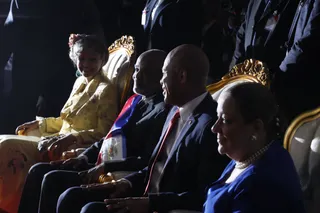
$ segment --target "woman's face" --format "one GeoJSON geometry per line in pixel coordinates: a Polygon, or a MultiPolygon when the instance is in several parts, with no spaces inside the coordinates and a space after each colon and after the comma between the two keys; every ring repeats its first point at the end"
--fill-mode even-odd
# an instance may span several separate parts
{"type": "Polygon", "coordinates": [[[246,153],[246,149],[250,148],[251,138],[254,132],[253,125],[249,123],[245,123],[244,119],[241,114],[237,106],[235,99],[228,93],[222,93],[218,100],[217,114],[218,118],[216,122],[212,128],[212,132],[217,134],[218,150],[219,154],[225,154],[232,159],[239,160],[246,153]]]}
{"type": "Polygon", "coordinates": [[[96,74],[100,71],[104,63],[101,55],[97,53],[91,49],[84,49],[80,51],[79,51],[77,55],[77,62],[76,64],[79,71],[81,72],[83,76],[88,77],[94,76],[96,74]]]}

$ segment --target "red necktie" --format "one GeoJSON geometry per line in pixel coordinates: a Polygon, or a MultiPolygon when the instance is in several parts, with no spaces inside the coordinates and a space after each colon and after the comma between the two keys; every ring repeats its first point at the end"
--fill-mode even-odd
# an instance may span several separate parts
{"type": "Polygon", "coordinates": [[[167,130],[164,136],[162,141],[158,152],[155,158],[153,163],[152,164],[151,168],[147,185],[145,189],[144,195],[146,195],[148,192],[152,175],[153,170],[159,156],[164,146],[166,139],[168,135],[172,130],[174,126],[178,120],[180,116],[179,110],[177,110],[175,114],[171,120],[167,130]]]}

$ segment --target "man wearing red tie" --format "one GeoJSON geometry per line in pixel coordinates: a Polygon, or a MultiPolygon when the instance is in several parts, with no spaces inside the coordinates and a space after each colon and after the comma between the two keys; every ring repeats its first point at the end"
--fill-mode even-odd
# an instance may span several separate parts
{"type": "Polygon", "coordinates": [[[163,67],[163,76],[161,81],[165,102],[175,105],[168,116],[159,141],[153,153],[148,166],[142,170],[117,181],[117,182],[85,186],[81,190],[76,188],[69,189],[60,196],[56,212],[76,212],[79,206],[92,201],[91,196],[104,190],[105,194],[99,201],[106,199],[104,203],[90,203],[83,207],[81,212],[86,213],[97,212],[167,212],[174,209],[186,209],[201,210],[205,197],[205,188],[212,180],[216,180],[226,164],[228,160],[218,154],[217,149],[216,136],[209,130],[217,119],[215,111],[217,104],[206,91],[206,82],[209,69],[209,62],[202,50],[192,45],[182,45],[169,52],[163,67]],[[119,197],[123,199],[109,199],[119,197]]]}

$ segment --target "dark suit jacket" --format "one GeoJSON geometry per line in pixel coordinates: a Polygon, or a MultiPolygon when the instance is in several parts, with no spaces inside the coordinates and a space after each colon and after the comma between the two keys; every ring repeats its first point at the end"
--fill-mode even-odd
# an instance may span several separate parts
{"type": "MultiPolygon", "coordinates": [[[[146,106],[141,109],[136,109],[134,113],[137,113],[136,110],[142,110],[137,114],[141,114],[141,118],[139,115],[138,117],[133,115],[129,120],[129,121],[122,129],[126,137],[127,143],[127,155],[129,157],[122,161],[111,162],[105,162],[105,171],[108,172],[123,170],[128,171],[135,171],[143,168],[147,165],[154,148],[158,141],[161,134],[162,128],[167,116],[169,111],[169,107],[163,102],[163,98],[162,94],[158,94],[152,99],[148,102],[146,106]]],[[[88,163],[96,163],[97,158],[104,139],[102,139],[98,142],[97,142],[83,152],[82,154],[88,157],[88,163]]]]}
{"type": "Polygon", "coordinates": [[[200,45],[201,39],[202,20],[201,5],[201,1],[197,0],[164,0],[157,9],[153,20],[151,20],[151,14],[153,9],[158,1],[159,0],[149,0],[147,3],[145,8],[147,12],[146,17],[146,23],[144,27],[145,34],[147,38],[151,45],[150,48],[155,49],[161,49],[168,52],[174,48],[179,45],[188,43],[191,44],[200,45]]]}
{"type": "Polygon", "coordinates": [[[291,25],[298,0],[272,0],[277,3],[264,12],[259,9],[260,5],[263,0],[250,0],[244,22],[241,26],[237,34],[237,40],[233,58],[230,67],[234,66],[235,64],[243,62],[246,58],[254,58],[265,62],[271,70],[276,67],[278,67],[285,55],[285,50],[283,47],[288,37],[288,32],[291,25]],[[274,12],[280,15],[278,21],[272,32],[271,31],[263,43],[257,44],[257,42],[253,48],[254,41],[257,41],[257,36],[254,40],[254,34],[264,28],[267,20],[274,12]]]}
{"type": "Polygon", "coordinates": [[[318,107],[320,104],[318,89],[319,57],[317,53],[320,48],[320,0],[305,0],[304,4],[296,10],[296,16],[298,18],[293,21],[293,30],[290,36],[289,43],[288,52],[280,66],[281,71],[276,77],[276,84],[275,86],[279,95],[278,102],[285,101],[284,105],[287,111],[291,111],[291,113],[287,115],[290,120],[297,116],[305,111],[318,107]]]}
{"type": "Polygon", "coordinates": [[[228,44],[232,41],[226,39],[224,34],[223,33],[223,29],[220,23],[216,22],[214,22],[206,31],[203,35],[202,38],[202,48],[203,50],[206,54],[209,60],[210,64],[210,68],[209,77],[211,82],[209,83],[216,82],[222,79],[220,78],[227,73],[227,66],[224,66],[223,55],[225,50],[225,46],[231,44],[228,44]]]}
{"type": "MultiPolygon", "coordinates": [[[[316,66],[318,65],[318,55],[314,53],[319,52],[320,46],[320,39],[319,41],[320,33],[320,0],[305,0],[305,3],[297,9],[296,14],[298,19],[294,21],[293,25],[296,25],[291,35],[289,40],[293,40],[292,45],[289,46],[289,51],[287,55],[282,62],[280,66],[281,70],[285,72],[289,72],[297,70],[301,71],[302,68],[309,65],[316,66]]],[[[303,72],[308,72],[308,70],[303,70],[303,72]]],[[[314,72],[314,70],[311,71],[314,72]]]]}
{"type": "MultiPolygon", "coordinates": [[[[211,132],[211,128],[217,119],[216,114],[217,103],[208,94],[205,98],[196,108],[179,135],[164,166],[161,179],[159,185],[159,189],[160,193],[154,194],[149,194],[151,211],[164,212],[174,209],[190,209],[201,210],[205,197],[204,189],[210,182],[216,180],[220,175],[229,160],[225,157],[218,154],[217,149],[216,135],[211,132]]],[[[150,168],[158,151],[165,132],[175,112],[176,108],[169,113],[158,144],[153,153],[148,167],[141,171],[125,177],[132,183],[133,196],[141,196],[143,195],[150,172],[150,168]]]]}

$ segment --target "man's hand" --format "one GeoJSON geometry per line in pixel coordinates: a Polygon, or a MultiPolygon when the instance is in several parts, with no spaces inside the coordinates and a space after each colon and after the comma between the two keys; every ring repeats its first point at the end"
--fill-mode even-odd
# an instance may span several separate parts
{"type": "Polygon", "coordinates": [[[83,178],[83,182],[86,183],[90,184],[91,183],[98,183],[99,179],[99,176],[105,173],[104,168],[104,164],[100,164],[86,171],[80,172],[79,175],[83,178]]]}
{"type": "Polygon", "coordinates": [[[111,199],[107,199],[104,201],[107,205],[108,212],[123,213],[129,213],[127,212],[134,213],[148,213],[149,211],[149,198],[147,197],[138,197],[134,198],[128,197],[130,198],[111,199]]]}
{"type": "Polygon", "coordinates": [[[61,158],[63,152],[67,150],[69,146],[76,142],[76,137],[71,134],[67,135],[66,135],[58,139],[54,142],[48,147],[48,151],[50,154],[50,156],[49,156],[51,160],[56,160],[61,158]]]}
{"type": "Polygon", "coordinates": [[[87,166],[88,165],[87,161],[82,157],[80,156],[76,158],[72,158],[65,160],[63,160],[51,161],[50,164],[55,165],[59,165],[61,169],[65,169],[72,168],[76,170],[78,170],[87,166]]]}
{"type": "Polygon", "coordinates": [[[22,130],[24,133],[25,134],[29,131],[39,128],[39,122],[38,120],[34,120],[34,121],[27,122],[21,125],[16,128],[15,132],[17,135],[19,131],[22,130]]]}
{"type": "Polygon", "coordinates": [[[111,198],[124,197],[129,196],[129,195],[131,188],[129,181],[123,180],[119,180],[117,181],[108,182],[104,183],[96,183],[87,185],[83,185],[80,187],[85,188],[86,188],[90,190],[93,189],[98,189],[110,191],[109,196],[111,198]]]}

